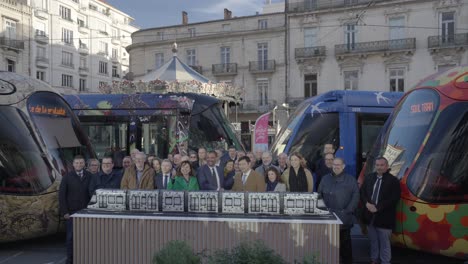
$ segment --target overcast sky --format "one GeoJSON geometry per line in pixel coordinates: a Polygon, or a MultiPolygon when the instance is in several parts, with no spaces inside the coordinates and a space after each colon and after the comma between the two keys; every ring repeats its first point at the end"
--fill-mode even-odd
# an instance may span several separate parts
{"type": "MultiPolygon", "coordinates": [[[[170,0],[166,1],[160,0],[106,0],[106,2],[134,18],[136,23],[141,29],[174,25],[181,24],[181,15],[182,11],[188,12],[189,23],[192,23],[211,20],[222,19],[224,15],[224,8],[231,10],[233,16],[240,16],[255,15],[256,12],[261,12],[263,4],[266,0],[170,0]]],[[[271,2],[282,2],[282,0],[274,0],[271,2]]]]}

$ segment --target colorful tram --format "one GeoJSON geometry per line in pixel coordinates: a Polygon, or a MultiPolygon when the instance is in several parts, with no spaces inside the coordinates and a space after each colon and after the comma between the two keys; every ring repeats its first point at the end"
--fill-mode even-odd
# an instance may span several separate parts
{"type": "Polygon", "coordinates": [[[468,259],[468,65],[433,75],[420,82],[415,89],[407,93],[395,108],[391,118],[387,121],[368,158],[368,164],[361,173],[359,180],[362,182],[365,176],[372,171],[375,158],[382,155],[388,158],[392,174],[400,179],[402,192],[397,211],[397,225],[391,239],[398,245],[418,250],[464,259],[468,259]]]}
{"type": "Polygon", "coordinates": [[[58,210],[58,190],[61,179],[72,166],[73,156],[80,154],[87,158],[94,157],[94,153],[86,136],[82,131],[77,118],[65,100],[46,83],[10,72],[0,72],[0,224],[0,242],[12,241],[33,238],[55,233],[59,230],[61,222],[58,210]]]}
{"type": "Polygon", "coordinates": [[[90,94],[66,95],[65,98],[78,116],[82,126],[92,143],[100,159],[105,155],[113,155],[117,167],[121,166],[120,162],[124,156],[129,154],[131,149],[137,148],[146,153],[154,154],[160,157],[167,157],[168,154],[185,153],[189,150],[196,150],[202,146],[211,149],[233,145],[238,149],[243,149],[228,120],[222,111],[220,100],[213,97],[191,93],[169,93],[165,94],[147,93],[139,94],[90,94]]]}
{"type": "Polygon", "coordinates": [[[328,92],[308,99],[301,103],[277,136],[271,149],[275,157],[283,152],[287,153],[300,152],[305,158],[312,169],[321,157],[324,143],[332,143],[335,147],[337,156],[345,159],[347,172],[357,177],[366,159],[366,154],[372,146],[386,120],[403,93],[395,92],[349,91],[338,90],[328,92]]]}

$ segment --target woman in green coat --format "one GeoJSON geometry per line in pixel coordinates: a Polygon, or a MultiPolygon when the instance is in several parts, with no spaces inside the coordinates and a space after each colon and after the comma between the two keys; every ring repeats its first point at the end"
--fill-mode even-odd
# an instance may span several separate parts
{"type": "Polygon", "coordinates": [[[199,190],[199,186],[197,178],[192,175],[194,175],[192,167],[190,162],[188,161],[183,161],[177,171],[177,175],[176,176],[173,180],[169,181],[167,188],[168,190],[187,191],[199,190]]]}

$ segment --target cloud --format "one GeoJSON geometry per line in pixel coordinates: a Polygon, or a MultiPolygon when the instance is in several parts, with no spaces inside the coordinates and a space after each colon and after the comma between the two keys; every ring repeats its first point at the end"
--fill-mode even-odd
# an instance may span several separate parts
{"type": "Polygon", "coordinates": [[[229,9],[232,13],[233,17],[237,16],[254,15],[256,11],[261,11],[263,4],[263,0],[221,0],[214,2],[210,3],[205,6],[201,7],[193,8],[193,12],[204,13],[202,14],[219,15],[223,15],[224,9],[225,8],[229,9]]]}

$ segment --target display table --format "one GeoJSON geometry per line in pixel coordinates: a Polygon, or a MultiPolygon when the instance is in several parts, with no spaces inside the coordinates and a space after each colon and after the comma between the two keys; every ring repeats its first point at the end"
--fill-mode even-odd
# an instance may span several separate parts
{"type": "Polygon", "coordinates": [[[270,216],[243,214],[239,215],[216,214],[164,213],[108,212],[86,209],[72,216],[74,223],[74,263],[93,264],[116,264],[120,263],[125,264],[151,263],[154,254],[160,250],[167,242],[174,240],[186,241],[191,245],[195,253],[202,252],[206,254],[211,254],[218,249],[233,248],[243,241],[250,241],[261,240],[269,247],[281,255],[287,261],[293,264],[295,260],[302,262],[303,257],[316,252],[321,263],[339,263],[339,226],[342,222],[334,215],[310,216],[270,216]]]}

